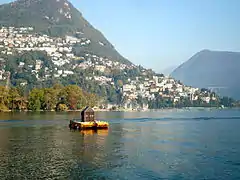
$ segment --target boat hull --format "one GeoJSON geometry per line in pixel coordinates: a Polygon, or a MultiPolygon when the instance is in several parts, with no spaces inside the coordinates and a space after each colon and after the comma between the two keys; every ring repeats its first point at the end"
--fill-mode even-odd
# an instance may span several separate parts
{"type": "Polygon", "coordinates": [[[93,129],[91,130],[104,129],[108,129],[109,125],[107,122],[100,121],[90,122],[82,122],[72,121],[71,119],[69,126],[70,129],[81,130],[88,130],[93,129]]]}

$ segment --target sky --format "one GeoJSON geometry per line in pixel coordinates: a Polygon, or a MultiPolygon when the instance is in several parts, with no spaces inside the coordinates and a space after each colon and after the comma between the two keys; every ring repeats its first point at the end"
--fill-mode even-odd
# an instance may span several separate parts
{"type": "MultiPolygon", "coordinates": [[[[240,51],[240,13],[239,9],[240,5],[240,0],[119,0],[70,0],[72,3],[94,27],[101,31],[104,35],[115,47],[119,53],[134,63],[154,70],[160,72],[165,69],[173,66],[177,66],[187,60],[196,53],[204,49],[228,51],[240,51]]],[[[10,0],[0,0],[0,3],[10,2],[10,0]]]]}

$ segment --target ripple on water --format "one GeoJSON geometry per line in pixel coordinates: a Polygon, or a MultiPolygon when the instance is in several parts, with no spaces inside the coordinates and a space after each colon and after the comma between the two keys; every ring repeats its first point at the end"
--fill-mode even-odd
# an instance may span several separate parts
{"type": "Polygon", "coordinates": [[[192,114],[187,113],[179,118],[172,116],[168,118],[160,114],[158,118],[138,118],[114,120],[109,120],[112,122],[110,128],[107,132],[89,133],[84,133],[69,131],[67,127],[68,120],[58,121],[62,118],[58,115],[57,120],[41,120],[39,119],[18,121],[0,121],[0,179],[132,179],[130,180],[148,179],[240,179],[240,150],[239,131],[240,123],[239,119],[240,113],[231,119],[230,114],[219,117],[207,114],[202,114],[201,117],[192,118],[192,114]]]}

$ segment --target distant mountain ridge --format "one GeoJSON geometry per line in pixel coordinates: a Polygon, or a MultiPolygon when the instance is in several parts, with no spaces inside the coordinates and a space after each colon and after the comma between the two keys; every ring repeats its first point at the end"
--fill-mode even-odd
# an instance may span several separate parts
{"type": "Polygon", "coordinates": [[[166,68],[161,70],[160,72],[167,76],[169,76],[172,72],[172,71],[178,67],[177,65],[173,65],[171,66],[170,66],[166,68]]]}
{"type": "Polygon", "coordinates": [[[193,55],[189,60],[182,64],[171,73],[172,77],[183,82],[184,84],[196,87],[203,88],[212,88],[216,90],[220,95],[225,96],[229,96],[240,100],[240,86],[239,82],[240,78],[240,70],[239,72],[240,64],[240,52],[220,51],[203,50],[193,55]]]}
{"type": "Polygon", "coordinates": [[[0,5],[0,26],[8,26],[20,27],[24,26],[29,27],[29,26],[33,27],[35,31],[46,34],[52,36],[59,36],[72,35],[77,37],[90,39],[92,43],[90,47],[86,47],[83,51],[91,52],[100,55],[104,54],[108,58],[128,64],[132,63],[122,56],[116,51],[114,47],[104,36],[100,31],[94,28],[70,2],[66,0],[18,0],[11,3],[0,5]]]}

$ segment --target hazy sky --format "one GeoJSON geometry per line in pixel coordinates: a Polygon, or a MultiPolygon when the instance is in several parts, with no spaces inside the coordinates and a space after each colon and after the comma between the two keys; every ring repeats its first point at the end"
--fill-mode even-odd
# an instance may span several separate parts
{"type": "MultiPolygon", "coordinates": [[[[203,49],[221,50],[236,51],[240,51],[240,24],[239,26],[240,13],[239,9],[240,5],[240,0],[70,0],[82,13],[84,17],[96,28],[100,30],[115,47],[120,53],[134,63],[143,65],[144,67],[151,68],[158,71],[173,65],[178,65],[185,61],[197,52],[203,49]]],[[[8,2],[11,0],[0,0],[0,2],[8,2]]]]}

